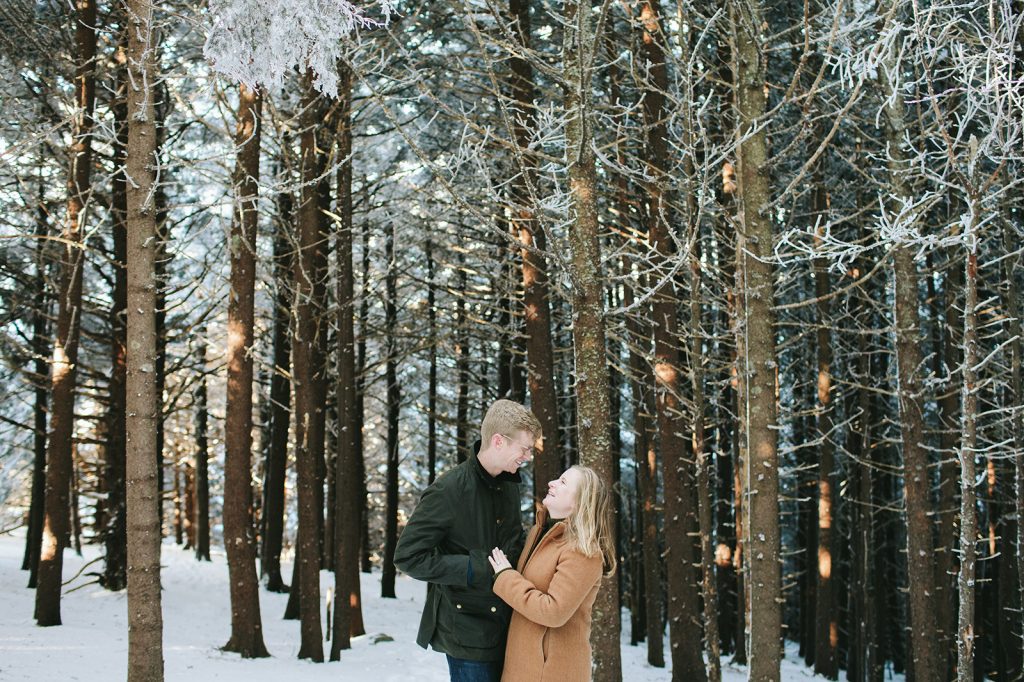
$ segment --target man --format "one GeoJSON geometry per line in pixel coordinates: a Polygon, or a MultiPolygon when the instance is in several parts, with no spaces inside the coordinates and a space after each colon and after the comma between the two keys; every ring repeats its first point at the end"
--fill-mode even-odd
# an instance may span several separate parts
{"type": "Polygon", "coordinates": [[[543,434],[538,418],[521,404],[507,400],[497,400],[488,410],[481,425],[480,451],[436,480],[423,494],[399,540],[395,554],[395,565],[408,576],[428,582],[427,596],[416,643],[447,654],[451,682],[499,682],[511,609],[491,591],[493,574],[487,558],[492,548],[500,546],[514,564],[522,548],[524,536],[520,507],[519,469],[532,461],[535,441],[543,434]]]}

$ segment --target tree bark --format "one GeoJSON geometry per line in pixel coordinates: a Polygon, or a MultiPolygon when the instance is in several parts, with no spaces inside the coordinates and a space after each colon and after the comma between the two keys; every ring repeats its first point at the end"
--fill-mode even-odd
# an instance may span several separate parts
{"type": "MultiPolygon", "coordinates": [[[[322,110],[320,98],[313,89],[311,72],[307,71],[303,82],[301,150],[302,197],[298,212],[298,252],[295,261],[295,338],[292,346],[295,393],[295,449],[298,491],[298,530],[296,575],[301,589],[299,596],[301,643],[298,657],[323,662],[319,580],[320,562],[320,497],[317,493],[319,482],[316,457],[316,376],[315,357],[316,329],[314,292],[317,269],[318,242],[320,238],[318,177],[320,172],[315,128],[322,110]]],[[[294,577],[292,588],[297,589],[294,577]]]]}
{"type": "Polygon", "coordinates": [[[766,166],[769,152],[766,134],[760,123],[766,109],[766,55],[764,51],[761,7],[758,0],[749,0],[737,8],[733,15],[735,49],[734,64],[737,123],[737,284],[739,321],[737,338],[741,395],[740,409],[746,437],[743,463],[746,530],[745,543],[749,613],[749,679],[759,681],[779,681],[781,657],[781,592],[778,458],[777,443],[776,357],[774,340],[773,281],[773,238],[771,221],[766,212],[771,198],[766,166]]]}
{"type": "MultiPolygon", "coordinates": [[[[958,576],[958,593],[959,597],[957,651],[957,678],[959,682],[973,682],[975,675],[974,657],[975,639],[975,586],[978,524],[977,515],[977,496],[975,491],[978,402],[978,340],[977,336],[978,276],[978,249],[976,229],[977,207],[971,205],[965,227],[965,289],[963,339],[963,383],[961,393],[962,436],[959,451],[961,485],[960,530],[960,568],[958,576]]],[[[908,561],[913,563],[916,557],[912,554],[908,561]]]]}
{"type": "Polygon", "coordinates": [[[251,523],[252,493],[251,464],[252,443],[254,307],[256,268],[257,209],[260,151],[262,97],[256,92],[241,84],[235,135],[236,159],[233,182],[235,195],[229,247],[231,264],[228,323],[223,522],[229,577],[231,609],[231,635],[223,650],[241,654],[244,659],[269,656],[263,640],[259,598],[259,583],[255,568],[256,550],[251,523]]]}
{"type": "MultiPolygon", "coordinates": [[[[921,364],[918,276],[913,245],[897,245],[893,258],[895,346],[904,476],[909,593],[911,661],[915,679],[924,680],[939,679],[938,653],[935,648],[937,605],[933,564],[927,559],[934,555],[929,491],[928,458],[924,445],[924,422],[920,381],[918,375],[921,364]]],[[[904,138],[906,114],[902,96],[885,76],[886,70],[898,68],[896,55],[891,53],[885,57],[885,67],[880,71],[884,93],[889,96],[885,108],[886,137],[889,157],[889,179],[893,196],[901,199],[912,196],[905,177],[909,170],[902,148],[904,138]]]]}
{"type": "MultiPolygon", "coordinates": [[[[563,57],[565,79],[564,108],[569,117],[566,129],[566,143],[571,222],[569,236],[572,282],[573,336],[580,462],[591,467],[610,485],[614,478],[612,470],[618,463],[610,449],[609,396],[609,377],[605,343],[605,320],[598,217],[598,191],[592,133],[591,86],[591,59],[599,41],[591,24],[589,3],[565,2],[564,14],[563,57]]],[[[591,643],[594,652],[593,675],[594,682],[607,682],[621,679],[619,598],[616,577],[605,577],[593,608],[591,643]]]]}
{"type": "Polygon", "coordinates": [[[425,258],[427,270],[427,305],[429,349],[428,392],[428,415],[427,454],[428,486],[432,484],[436,478],[437,458],[437,400],[438,396],[437,331],[436,286],[434,279],[434,273],[435,267],[432,242],[429,237],[425,244],[425,258]]]}
{"type": "MultiPolygon", "coordinates": [[[[816,350],[817,358],[817,419],[818,459],[817,502],[817,547],[815,604],[814,671],[828,679],[838,679],[838,660],[837,649],[840,629],[837,594],[834,588],[833,572],[839,568],[838,549],[833,532],[835,503],[832,398],[832,347],[831,336],[832,322],[828,295],[831,289],[827,262],[822,257],[814,260],[815,295],[818,301],[817,310],[816,350]]],[[[815,191],[815,212],[824,225],[826,206],[824,188],[819,185],[815,191]]]]}
{"type": "Polygon", "coordinates": [[[34,302],[32,314],[32,344],[34,359],[33,453],[33,471],[26,546],[22,569],[29,571],[28,587],[35,590],[37,583],[44,517],[46,474],[48,392],[49,369],[46,359],[49,342],[48,310],[50,297],[47,290],[45,256],[45,248],[49,231],[43,193],[44,187],[41,180],[39,190],[40,194],[37,212],[38,240],[36,246],[34,283],[34,302]]]}
{"type": "MultiPolygon", "coordinates": [[[[1023,312],[1020,302],[1016,273],[1020,272],[1022,256],[1018,253],[1015,257],[1004,260],[1006,291],[1007,332],[1010,339],[1010,390],[1009,394],[1012,408],[1011,429],[1014,456],[1016,529],[1016,560],[1019,604],[1024,605],[1024,380],[1022,376],[1022,328],[1021,319],[1023,312]]],[[[1016,245],[1015,236],[1008,219],[1004,225],[1004,242],[1007,253],[1013,253],[1016,245]]],[[[1017,666],[1024,672],[1024,633],[1020,633],[1015,654],[1017,666]]]]}
{"type": "Polygon", "coordinates": [[[154,194],[159,160],[154,105],[154,84],[158,78],[152,1],[146,0],[128,0],[128,86],[127,209],[127,334],[128,338],[126,388],[128,398],[126,424],[127,459],[126,464],[128,559],[128,682],[159,682],[163,680],[162,616],[160,582],[161,521],[157,513],[157,423],[161,418],[160,400],[155,379],[157,344],[155,319],[156,297],[155,260],[159,249],[154,194]]]}
{"type": "MultiPolygon", "coordinates": [[[[207,404],[208,393],[206,375],[206,342],[201,340],[196,351],[200,374],[195,396],[196,409],[196,472],[195,476],[196,498],[196,560],[211,561],[210,551],[209,482],[208,421],[209,414],[207,404]]],[[[200,332],[200,339],[205,339],[205,329],[200,332]]]]}
{"type": "Polygon", "coordinates": [[[72,474],[72,447],[77,366],[81,316],[83,269],[85,264],[83,246],[86,219],[91,197],[92,137],[95,102],[96,0],[77,0],[75,16],[75,108],[72,124],[66,221],[62,233],[58,309],[51,375],[51,400],[50,431],[46,461],[46,485],[41,547],[34,615],[39,626],[61,625],[60,605],[64,548],[69,542],[69,490],[72,474]]]}
{"type": "Polygon", "coordinates": [[[277,197],[278,215],[275,221],[274,257],[273,368],[271,379],[271,433],[266,455],[263,511],[261,529],[261,572],[265,579],[266,590],[279,593],[289,591],[282,578],[280,557],[282,549],[285,507],[285,482],[287,465],[291,394],[289,381],[291,344],[290,340],[291,322],[293,253],[287,234],[294,216],[293,197],[290,191],[281,191],[277,197]]]}
{"type": "MultiPolygon", "coordinates": [[[[537,455],[533,464],[535,505],[547,494],[547,483],[561,475],[560,463],[555,453],[559,453],[559,436],[549,301],[549,285],[543,253],[546,247],[546,237],[536,217],[535,201],[536,183],[536,161],[527,151],[536,121],[534,114],[535,90],[533,68],[529,60],[516,53],[510,60],[512,92],[515,103],[513,113],[513,133],[516,144],[516,175],[512,186],[513,214],[513,230],[521,244],[524,324],[523,331],[526,337],[527,379],[532,410],[542,425],[543,436],[536,448],[537,455]]],[[[509,0],[508,6],[518,44],[528,51],[531,44],[530,0],[509,0]]]]}
{"type": "Polygon", "coordinates": [[[385,240],[385,258],[387,271],[385,277],[385,350],[386,354],[385,369],[386,393],[387,455],[385,533],[381,585],[381,596],[385,598],[396,598],[395,589],[396,569],[394,565],[394,554],[397,541],[399,441],[399,426],[401,393],[397,377],[397,264],[395,260],[395,240],[394,227],[389,227],[385,240]]]}
{"type": "Polygon", "coordinates": [[[352,197],[352,126],[351,117],[352,73],[347,67],[342,67],[339,76],[339,101],[337,138],[339,165],[336,181],[337,213],[340,217],[336,246],[337,298],[337,381],[335,386],[339,428],[336,481],[337,488],[336,503],[335,578],[336,582],[333,624],[334,634],[330,651],[330,661],[340,660],[340,650],[351,648],[350,637],[363,634],[359,572],[361,453],[357,448],[356,432],[363,426],[356,419],[356,368],[354,322],[355,307],[354,284],[352,197]]]}

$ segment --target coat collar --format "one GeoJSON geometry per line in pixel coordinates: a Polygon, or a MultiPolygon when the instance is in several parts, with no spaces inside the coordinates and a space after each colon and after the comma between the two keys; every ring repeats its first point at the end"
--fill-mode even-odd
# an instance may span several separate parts
{"type": "Polygon", "coordinates": [[[470,465],[485,485],[493,489],[498,487],[502,483],[512,482],[517,484],[521,483],[522,478],[518,471],[515,473],[501,472],[497,477],[492,477],[481,464],[478,456],[475,455],[471,458],[472,462],[470,465]]]}

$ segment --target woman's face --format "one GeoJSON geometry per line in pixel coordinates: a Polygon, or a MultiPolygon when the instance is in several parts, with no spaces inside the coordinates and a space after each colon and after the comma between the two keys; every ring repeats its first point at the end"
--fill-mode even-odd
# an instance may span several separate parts
{"type": "Polygon", "coordinates": [[[568,469],[558,479],[548,482],[548,493],[543,502],[551,517],[557,519],[567,518],[575,509],[577,492],[580,482],[581,474],[576,469],[568,469]]]}

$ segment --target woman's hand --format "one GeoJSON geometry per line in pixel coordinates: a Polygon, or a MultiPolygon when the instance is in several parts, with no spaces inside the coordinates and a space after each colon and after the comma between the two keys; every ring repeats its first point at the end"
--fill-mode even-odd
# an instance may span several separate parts
{"type": "Polygon", "coordinates": [[[488,560],[493,569],[495,574],[512,567],[504,552],[499,548],[495,547],[489,557],[488,555],[488,560]]]}

